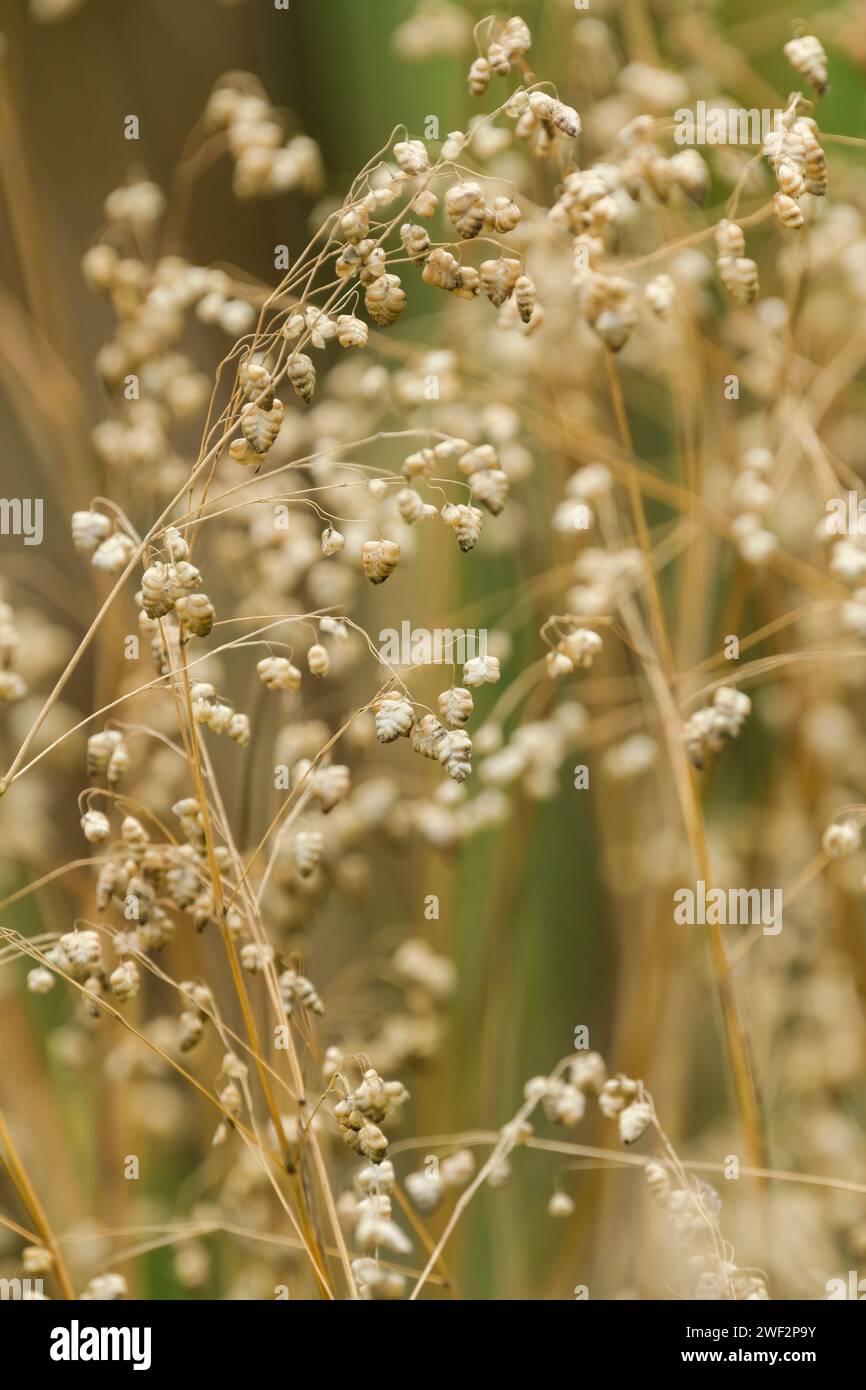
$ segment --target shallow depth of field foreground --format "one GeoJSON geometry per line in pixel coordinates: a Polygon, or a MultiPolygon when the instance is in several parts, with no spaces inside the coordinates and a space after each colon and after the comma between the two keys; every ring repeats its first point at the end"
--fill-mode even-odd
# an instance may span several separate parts
{"type": "Polygon", "coordinates": [[[0,1281],[4,1297],[181,1300],[827,1300],[866,1294],[866,430],[865,20],[859,0],[792,6],[669,0],[528,0],[520,14],[467,0],[19,0],[0,5],[0,1281]]]}

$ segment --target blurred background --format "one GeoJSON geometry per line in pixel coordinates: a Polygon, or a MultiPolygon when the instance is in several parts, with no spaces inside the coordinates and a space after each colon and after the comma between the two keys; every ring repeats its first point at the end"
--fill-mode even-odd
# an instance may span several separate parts
{"type": "MultiPolygon", "coordinates": [[[[111,312],[85,285],[79,261],[103,229],[105,196],[131,176],[152,179],[168,193],[171,211],[169,251],[271,285],[275,244],[301,250],[329,199],[341,198],[356,172],[402,125],[417,137],[432,114],[443,130],[464,129],[479,106],[467,95],[465,71],[474,51],[468,31],[489,7],[463,0],[446,7],[454,36],[416,62],[400,29],[418,10],[414,0],[292,0],[285,11],[266,0],[90,0],[67,6],[2,0],[0,26],[5,42],[0,91],[0,491],[45,497],[45,544],[30,554],[13,538],[1,539],[3,587],[24,632],[31,611],[41,612],[31,697],[2,714],[3,760],[8,764],[58,669],[95,610],[97,595],[69,540],[68,515],[107,489],[90,433],[107,408],[93,358],[111,330],[111,312]],[[322,201],[290,195],[239,205],[225,157],[198,169],[191,195],[181,174],[189,139],[217,78],[233,70],[255,73],[289,125],[318,141],[327,175],[322,201]],[[140,140],[123,139],[128,115],[140,120],[140,140]]],[[[456,960],[459,982],[441,1055],[411,1079],[411,1135],[496,1129],[518,1108],[524,1082],[570,1051],[580,1025],[612,1068],[645,1077],[670,1136],[693,1155],[717,1160],[740,1149],[715,997],[703,950],[673,939],[634,880],[634,845],[670,816],[670,789],[653,783],[581,795],[566,764],[555,797],[521,801],[508,822],[449,855],[418,844],[383,856],[371,899],[358,911],[329,910],[312,947],[317,979],[336,980],[371,943],[410,930],[456,960]],[[439,921],[425,921],[423,902],[430,893],[440,897],[439,921]]],[[[643,1198],[638,1172],[522,1151],[507,1190],[483,1194],[460,1225],[447,1258],[463,1293],[478,1298],[569,1298],[572,1285],[590,1282],[593,1297],[662,1297],[647,1270],[647,1241],[630,1227],[643,1198]],[[566,1238],[544,1209],[557,1184],[577,1201],[566,1238]]],[[[95,1056],[81,1066],[64,996],[34,998],[21,988],[27,964],[18,960],[0,979],[0,1095],[61,1231],[110,1229],[130,1219],[115,1156],[126,1132],[121,1103],[100,1085],[95,1056]]],[[[866,112],[866,7],[859,5],[721,4],[593,0],[589,17],[608,26],[621,63],[663,58],[675,70],[695,61],[696,35],[717,35],[719,83],[750,106],[771,90],[783,99],[794,83],[782,51],[796,17],[815,27],[831,54],[832,91],[821,106],[822,128],[860,137],[866,112]]],[[[535,464],[529,518],[516,546],[480,554],[476,565],[423,550],[415,573],[412,621],[434,625],[456,611],[503,622],[545,563],[544,522],[576,460],[531,444],[535,464]]],[[[44,762],[32,789],[25,778],[0,805],[0,890],[5,898],[80,848],[75,795],[82,784],[82,738],[76,735],[44,762]]],[[[520,10],[533,30],[532,68],[557,80],[562,98],[583,112],[603,80],[573,37],[584,17],[566,0],[522,0],[520,10]]],[[[198,1199],[197,1135],[181,1125],[180,1145],[152,1136],[152,1160],[137,1193],[136,1227],[198,1199]]],[[[723,769],[706,794],[722,815],[780,795],[772,720],[745,736],[736,769],[723,769]]],[[[179,1277],[171,1248],[156,1249],[125,1267],[142,1297],[225,1297],[235,1291],[228,1241],[214,1236],[207,1280],[193,1289],[179,1277]]],[[[92,879],[83,872],[79,888],[53,885],[6,908],[2,921],[29,936],[67,929],[71,907],[86,902],[92,879]]],[[[801,1162],[785,1128],[786,1091],[756,1010],[760,1096],[776,1119],[775,1167],[801,1162]]],[[[418,286],[394,338],[419,353],[454,338],[434,291],[418,286]]],[[[674,473],[665,403],[647,389],[633,419],[636,453],[674,473]]],[[[79,668],[64,697],[68,708],[86,710],[113,684],[116,657],[98,649],[79,668]]],[[[513,675],[538,656],[537,631],[550,609],[543,598],[526,604],[510,627],[513,675]]],[[[821,1298],[823,1279],[838,1271],[813,1242],[789,1291],[821,1298]]],[[[226,346],[200,324],[187,350],[211,374],[226,346]]],[[[864,954],[862,904],[844,909],[857,962],[864,954]]],[[[634,676],[627,664],[598,689],[594,712],[611,711],[615,679],[634,676]]],[[[604,1123],[588,1119],[578,1136],[586,1144],[610,1144],[604,1123]]],[[[761,1218],[772,1226],[814,1217],[787,1207],[761,1218]]],[[[855,1071],[863,1059],[856,1022],[844,1043],[855,1071]]],[[[853,1089],[842,1108],[861,1123],[864,1096],[853,1089]]],[[[836,699],[834,691],[816,687],[810,699],[836,699]]],[[[661,525],[665,511],[650,504],[650,523],[661,525]]],[[[862,686],[851,698],[862,720],[862,686]]]]}

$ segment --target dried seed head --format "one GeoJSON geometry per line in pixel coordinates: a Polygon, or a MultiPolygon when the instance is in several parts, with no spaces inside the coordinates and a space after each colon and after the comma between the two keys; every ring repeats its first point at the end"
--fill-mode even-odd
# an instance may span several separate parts
{"type": "Polygon", "coordinates": [[[351,786],[350,769],[344,765],[335,764],[316,770],[312,776],[312,789],[321,806],[322,811],[326,813],[330,811],[348,795],[351,786]]]}
{"type": "Polygon", "coordinates": [[[345,544],[345,536],[330,525],[322,532],[321,539],[321,543],[322,551],[325,556],[331,556],[342,550],[345,544]]]}
{"type": "Polygon", "coordinates": [[[371,318],[378,326],[387,327],[394,323],[406,306],[406,296],[398,276],[393,274],[383,274],[367,287],[365,298],[365,305],[371,318]]]}
{"type": "Polygon", "coordinates": [[[416,264],[421,264],[430,250],[430,237],[427,229],[419,225],[405,222],[400,229],[401,241],[408,257],[416,264]]]}
{"type": "MultiPolygon", "coordinates": [[[[240,424],[245,441],[256,454],[263,455],[271,448],[279,432],[284,417],[284,408],[281,401],[275,399],[269,411],[252,402],[245,405],[240,414],[240,424]]],[[[293,368],[299,362],[309,362],[309,358],[299,355],[293,362],[293,368]]],[[[313,369],[313,386],[315,383],[315,373],[313,369]]],[[[238,456],[232,452],[233,458],[238,456]]]]}
{"type": "Polygon", "coordinates": [[[412,176],[417,176],[429,171],[429,160],[426,148],[421,140],[408,140],[396,143],[393,152],[396,161],[403,172],[412,176]]]}
{"type": "Polygon", "coordinates": [[[849,818],[840,822],[836,822],[827,827],[822,837],[822,850],[831,859],[846,857],[856,852],[861,848],[862,840],[861,828],[858,822],[853,819],[849,818]]]}
{"type": "Polygon", "coordinates": [[[508,476],[504,471],[497,469],[485,469],[472,474],[471,487],[472,495],[494,516],[502,512],[509,492],[510,485],[508,476]]]}
{"type": "Polygon", "coordinates": [[[320,678],[326,676],[330,670],[331,664],[330,656],[326,648],[317,643],[310,646],[307,655],[308,666],[312,676],[320,678]]]}
{"type": "Polygon", "coordinates": [[[226,730],[228,737],[240,747],[247,747],[251,740],[251,728],[249,719],[246,714],[235,712],[232,716],[226,730]]]}
{"type": "Polygon", "coordinates": [[[634,1101],[620,1112],[618,1121],[620,1137],[623,1143],[631,1145],[641,1137],[653,1120],[653,1114],[651,1106],[645,1102],[639,1101],[634,1101]]]}
{"type": "Polygon", "coordinates": [[[313,830],[300,830],[295,836],[293,843],[293,857],[299,873],[304,878],[308,877],[313,873],[321,858],[324,846],[324,839],[321,832],[313,830]]]}
{"type": "Polygon", "coordinates": [[[478,236],[487,224],[488,214],[479,185],[472,181],[455,184],[445,192],[445,209],[448,217],[461,237],[472,238],[478,236]]]}
{"type": "Polygon", "coordinates": [[[486,654],[471,658],[463,665],[463,680],[465,686],[474,688],[486,683],[497,683],[501,677],[499,660],[495,657],[486,654]]]}
{"type": "Polygon", "coordinates": [[[293,665],[289,659],[282,657],[269,656],[264,658],[257,663],[257,672],[264,685],[271,690],[278,690],[283,689],[295,692],[300,689],[302,677],[300,670],[293,665]]]}
{"type": "Polygon", "coordinates": [[[139,969],[133,960],[123,960],[110,975],[108,982],[112,992],[121,1004],[136,997],[139,993],[141,982],[139,969]]]}
{"type": "Polygon", "coordinates": [[[110,824],[107,816],[99,811],[90,809],[81,817],[81,825],[85,838],[91,843],[100,843],[106,840],[110,832],[110,824]]]}
{"type": "Polygon", "coordinates": [[[364,542],[361,556],[364,572],[372,584],[381,584],[392,574],[400,558],[400,547],[398,543],[388,540],[364,542]]]}
{"type": "Polygon", "coordinates": [[[460,281],[461,269],[460,264],[454,255],[446,249],[440,247],[433,250],[426,260],[422,274],[422,279],[429,285],[451,291],[456,289],[460,281]]]}
{"type": "Polygon", "coordinates": [[[515,301],[520,318],[524,324],[528,324],[532,318],[536,305],[536,287],[533,278],[525,273],[517,277],[514,288],[515,301]]]}
{"type": "Polygon", "coordinates": [[[78,511],[73,513],[71,525],[73,543],[77,552],[88,555],[92,554],[99,544],[111,534],[112,524],[109,518],[101,513],[93,511],[78,511]]]}
{"type": "Polygon", "coordinates": [[[175,607],[177,615],[185,632],[198,637],[207,637],[212,630],[215,618],[215,609],[207,595],[201,592],[181,596],[177,599],[175,607]]]}
{"type": "Polygon", "coordinates": [[[343,314],[338,316],[337,323],[337,338],[340,345],[345,348],[362,348],[367,346],[369,331],[365,322],[352,315],[343,314]]]}
{"type": "Polygon", "coordinates": [[[474,703],[471,691],[463,687],[452,687],[438,695],[438,702],[439,713],[446,724],[459,727],[465,725],[473,711],[474,703]]]}
{"type": "Polygon", "coordinates": [[[441,509],[440,515],[445,522],[455,533],[461,551],[466,552],[474,547],[479,537],[483,521],[483,513],[477,508],[464,504],[455,504],[445,503],[441,509]]]}
{"type": "Polygon", "coordinates": [[[376,736],[380,743],[391,743],[400,737],[409,737],[415,718],[414,706],[400,691],[389,691],[378,697],[373,706],[376,736]]]}
{"type": "Polygon", "coordinates": [[[798,229],[803,226],[805,220],[803,212],[799,205],[793,198],[782,192],[777,192],[773,199],[773,208],[774,214],[781,225],[787,229],[798,229]]]}
{"type": "Polygon", "coordinates": [[[469,90],[471,95],[480,96],[485,93],[490,82],[492,74],[491,65],[485,57],[478,57],[471,65],[469,71],[469,90]]]}
{"type": "Polygon", "coordinates": [[[499,258],[484,261],[479,268],[481,289],[497,309],[509,298],[521,273],[521,262],[511,258],[499,258]]]}
{"type": "Polygon", "coordinates": [[[494,231],[501,234],[510,232],[519,224],[522,214],[516,203],[509,196],[501,195],[494,199],[492,211],[492,226],[494,231]]]}
{"type": "Polygon", "coordinates": [[[287,376],[296,394],[308,405],[311,401],[315,392],[316,380],[316,369],[311,359],[306,354],[298,353],[291,361],[288,367],[287,376]]]}
{"type": "Polygon", "coordinates": [[[819,96],[825,94],[828,89],[828,67],[826,54],[819,40],[813,35],[802,35],[793,39],[784,46],[784,53],[795,70],[807,79],[819,96]]]}

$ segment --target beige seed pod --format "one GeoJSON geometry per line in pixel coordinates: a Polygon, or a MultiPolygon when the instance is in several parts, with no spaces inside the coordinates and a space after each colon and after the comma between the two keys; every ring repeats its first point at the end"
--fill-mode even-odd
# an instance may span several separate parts
{"type": "Polygon", "coordinates": [[[828,89],[828,66],[826,54],[820,41],[813,35],[802,35],[793,39],[785,45],[783,51],[794,69],[807,80],[819,96],[825,94],[828,89]]]}
{"type": "Polygon", "coordinates": [[[265,454],[272,446],[276,438],[283,420],[284,408],[281,401],[274,399],[270,410],[265,410],[254,403],[249,403],[242,409],[240,417],[241,430],[248,445],[259,455],[265,454]]]}
{"type": "Polygon", "coordinates": [[[339,229],[342,236],[350,243],[359,243],[368,236],[370,227],[369,220],[369,209],[363,201],[349,208],[341,217],[339,223],[339,229]]]}
{"type": "Polygon", "coordinates": [[[386,251],[371,240],[361,244],[360,250],[364,252],[359,269],[359,277],[363,285],[369,286],[384,275],[386,270],[386,251]]]}
{"type": "Polygon", "coordinates": [[[503,195],[494,199],[492,211],[492,225],[494,230],[501,234],[510,232],[520,223],[522,215],[520,209],[512,199],[503,195]]]}
{"type": "Polygon", "coordinates": [[[639,1101],[634,1101],[620,1112],[618,1121],[620,1137],[623,1143],[630,1145],[638,1140],[650,1125],[653,1119],[653,1112],[649,1104],[639,1101]]]}
{"type": "Polygon", "coordinates": [[[453,291],[457,286],[460,280],[461,269],[460,264],[454,255],[446,249],[440,247],[433,250],[426,260],[422,274],[422,280],[429,285],[449,291],[453,291]]]}
{"type": "Polygon", "coordinates": [[[781,192],[791,198],[797,198],[804,190],[804,177],[800,170],[792,164],[784,161],[777,168],[777,176],[781,192]]]}
{"type": "Polygon", "coordinates": [[[428,714],[412,725],[411,734],[411,743],[413,750],[425,757],[439,761],[439,748],[449,732],[433,714],[428,714]]]}
{"type": "Polygon", "coordinates": [[[199,588],[201,583],[201,574],[197,567],[185,560],[181,560],[179,563],[168,565],[168,575],[171,586],[176,593],[189,593],[199,588]]]}
{"type": "Polygon", "coordinates": [[[581,132],[581,122],[578,113],[571,107],[544,92],[536,91],[529,94],[529,109],[537,120],[554,128],[561,134],[569,138],[575,138],[581,132]]]}
{"type": "Polygon", "coordinates": [[[364,321],[352,315],[341,314],[337,319],[337,339],[340,345],[345,348],[362,348],[367,346],[369,333],[368,327],[364,321]]]}
{"type": "Polygon", "coordinates": [[[323,530],[321,537],[321,545],[323,554],[329,557],[337,553],[342,550],[345,544],[345,536],[330,525],[323,530]]]}
{"type": "Polygon", "coordinates": [[[408,140],[395,143],[393,152],[395,160],[403,172],[411,176],[418,176],[428,171],[429,167],[429,157],[425,146],[421,140],[408,140]]]}
{"type": "Polygon", "coordinates": [[[482,470],[499,468],[499,460],[496,451],[492,445],[485,444],[471,448],[467,447],[458,457],[458,466],[461,472],[469,477],[482,470]]]}
{"type": "Polygon", "coordinates": [[[474,547],[479,537],[483,521],[483,513],[477,508],[464,504],[445,504],[442,508],[440,514],[445,522],[454,530],[460,550],[465,553],[474,547]]]}
{"type": "Polygon", "coordinates": [[[473,266],[461,266],[457,282],[452,291],[455,297],[471,300],[478,296],[480,289],[480,277],[478,272],[473,266]]]}
{"type": "Polygon", "coordinates": [[[92,554],[99,544],[110,535],[112,528],[111,520],[103,514],[95,511],[77,511],[72,514],[71,528],[74,547],[79,553],[88,555],[92,554]]]}
{"type": "Polygon", "coordinates": [[[217,701],[209,707],[206,725],[211,731],[217,734],[225,733],[229,728],[234,712],[228,703],[221,701],[217,701]]]}
{"type": "Polygon", "coordinates": [[[204,1032],[204,1022],[200,1014],[189,1011],[183,1011],[178,1020],[178,1045],[181,1052],[185,1053],[194,1049],[201,1040],[204,1032]]]}
{"type": "Polygon", "coordinates": [[[652,1160],[644,1167],[644,1175],[647,1186],[654,1197],[665,1206],[671,1194],[671,1183],[668,1170],[664,1164],[656,1160],[652,1160]]]}
{"type": "Polygon", "coordinates": [[[367,287],[365,298],[365,305],[372,320],[379,326],[386,327],[394,323],[406,307],[406,296],[401,286],[400,278],[393,274],[383,274],[367,287]]]}
{"type": "Polygon", "coordinates": [[[161,562],[156,562],[145,570],[142,576],[141,594],[143,608],[148,617],[155,619],[163,617],[173,608],[176,597],[168,566],[161,562]]]}
{"type": "Polygon", "coordinates": [[[246,466],[259,466],[262,461],[262,455],[250,446],[245,438],[240,438],[232,441],[229,447],[229,455],[236,462],[246,466]]]}
{"type": "Polygon", "coordinates": [[[661,319],[667,319],[674,309],[676,302],[676,289],[673,281],[668,275],[660,275],[647,283],[644,293],[647,300],[656,316],[661,319]]]}
{"type": "Polygon", "coordinates": [[[418,215],[427,218],[433,217],[438,207],[438,199],[435,193],[429,189],[422,189],[414,198],[411,205],[413,211],[418,215]]]}
{"type": "Polygon", "coordinates": [[[437,455],[429,447],[408,455],[403,462],[401,471],[406,478],[424,477],[431,477],[434,473],[437,455]]]}
{"type": "Polygon", "coordinates": [[[176,603],[176,612],[185,632],[197,637],[206,637],[211,632],[215,618],[215,609],[207,595],[201,592],[181,596],[176,603]]]}
{"type": "Polygon", "coordinates": [[[108,982],[112,992],[120,1003],[124,1003],[138,995],[141,983],[140,973],[137,964],[132,960],[123,960],[110,975],[108,982]]]}
{"type": "Polygon", "coordinates": [[[777,192],[773,199],[773,208],[774,214],[781,225],[787,229],[798,229],[802,227],[805,220],[803,211],[795,200],[782,192],[777,192]]]}
{"type": "Polygon", "coordinates": [[[814,196],[823,196],[827,193],[828,181],[828,175],[826,157],[822,148],[816,137],[810,133],[806,140],[806,145],[804,161],[804,171],[806,178],[806,190],[814,196]]]}
{"type": "Polygon", "coordinates": [[[757,297],[759,292],[758,267],[754,261],[748,258],[740,257],[734,258],[720,257],[717,262],[717,266],[721,280],[726,290],[737,303],[746,304],[752,303],[757,297]]]}
{"type": "Polygon", "coordinates": [[[521,273],[521,263],[517,260],[505,257],[483,261],[479,269],[481,289],[497,309],[509,298],[521,273]]]}
{"type": "Polygon", "coordinates": [[[409,737],[415,718],[414,708],[409,700],[399,691],[389,691],[377,698],[373,705],[375,727],[377,740],[382,743],[390,743],[401,737],[409,737]]]}
{"type": "Polygon", "coordinates": [[[470,66],[468,78],[469,86],[469,91],[472,96],[482,96],[488,88],[492,74],[491,65],[485,57],[478,57],[470,66]]]}
{"type": "Polygon", "coordinates": [[[312,675],[320,678],[325,676],[329,673],[331,665],[331,658],[325,647],[318,643],[310,646],[307,655],[308,666],[312,675]]]}
{"type": "Polygon", "coordinates": [[[493,40],[489,45],[487,51],[487,59],[491,72],[497,76],[503,77],[508,76],[511,70],[511,64],[508,54],[502,44],[493,40]]]}
{"type": "Polygon", "coordinates": [[[708,165],[695,148],[685,148],[673,155],[668,162],[668,168],[676,184],[689,199],[696,204],[703,204],[709,187],[710,175],[708,165]]]}
{"type": "Polygon", "coordinates": [[[465,725],[473,711],[474,703],[471,691],[463,687],[452,687],[438,695],[438,707],[441,718],[446,724],[459,727],[465,725]]]}
{"type": "Polygon", "coordinates": [[[500,38],[503,47],[510,57],[520,57],[530,50],[532,40],[529,28],[525,21],[519,16],[512,16],[506,21],[504,31],[500,38]]]}
{"type": "Polygon", "coordinates": [[[408,524],[415,524],[424,519],[426,512],[425,504],[417,492],[412,488],[402,488],[397,492],[395,500],[402,519],[408,524]]]}
{"type": "Polygon", "coordinates": [[[502,513],[510,487],[508,475],[500,469],[487,469],[473,473],[471,481],[471,490],[473,498],[477,499],[493,516],[502,513]]]}
{"type": "Polygon", "coordinates": [[[401,241],[408,257],[416,264],[421,264],[429,252],[430,248],[430,237],[427,229],[417,224],[405,223],[400,228],[401,241]]]}
{"type": "Polygon", "coordinates": [[[575,1212],[575,1202],[566,1192],[558,1191],[552,1194],[548,1203],[548,1214],[552,1217],[562,1219],[567,1218],[575,1212]]]}
{"type": "Polygon", "coordinates": [[[107,729],[90,736],[87,741],[86,754],[86,766],[88,778],[93,779],[106,773],[110,758],[114,750],[122,741],[123,736],[120,731],[107,729]]]}
{"type": "Polygon", "coordinates": [[[350,769],[344,765],[335,764],[316,770],[312,775],[312,790],[319,802],[323,813],[328,813],[349,794],[351,784],[350,769]]]}
{"type": "Polygon", "coordinates": [[[745,248],[745,237],[741,227],[736,223],[724,218],[716,227],[715,238],[718,256],[735,258],[743,255],[745,248]]]}
{"type": "Polygon", "coordinates": [[[257,672],[264,685],[271,690],[285,689],[295,692],[300,689],[302,678],[301,672],[291,662],[288,658],[269,656],[260,660],[257,664],[257,672]]]}
{"type": "Polygon", "coordinates": [[[321,832],[313,830],[299,830],[295,836],[292,848],[294,861],[299,873],[302,878],[307,878],[314,872],[321,859],[324,846],[324,838],[321,832]]]}
{"type": "Polygon", "coordinates": [[[244,359],[238,370],[238,382],[245,400],[249,402],[253,402],[265,410],[269,410],[273,403],[274,395],[270,372],[260,363],[244,359]]]}
{"type": "Polygon", "coordinates": [[[499,681],[501,676],[499,659],[486,654],[471,658],[463,665],[463,679],[465,687],[476,687],[486,683],[495,683],[499,681]]]}
{"type": "Polygon", "coordinates": [[[107,816],[99,810],[88,809],[81,819],[81,827],[87,841],[91,843],[100,843],[106,840],[110,832],[110,824],[107,816]]]}
{"type": "Polygon", "coordinates": [[[536,287],[533,278],[525,273],[517,277],[514,288],[515,301],[520,318],[524,324],[528,324],[532,318],[536,303],[536,287]]]}
{"type": "Polygon", "coordinates": [[[565,637],[557,644],[557,650],[568,658],[574,667],[587,668],[591,666],[595,657],[603,649],[603,643],[600,635],[591,629],[579,628],[565,637]]]}
{"type": "Polygon", "coordinates": [[[395,568],[400,558],[400,547],[398,543],[389,540],[367,541],[363,546],[361,558],[364,571],[371,583],[380,584],[387,580],[395,568]]]}
{"type": "Polygon", "coordinates": [[[242,748],[248,746],[251,740],[251,728],[248,715],[237,712],[232,715],[226,731],[229,738],[242,748]]]}
{"type": "Polygon", "coordinates": [[[595,274],[587,285],[584,300],[584,305],[587,321],[604,343],[614,352],[619,351],[628,340],[637,321],[637,310],[631,283],[623,277],[595,274]]]}
{"type": "Polygon", "coordinates": [[[129,751],[125,742],[120,741],[112,751],[106,770],[107,785],[112,789],[117,787],[128,770],[130,763],[129,751]]]}
{"type": "Polygon", "coordinates": [[[106,573],[118,573],[125,568],[135,551],[135,545],[131,537],[122,532],[116,531],[98,545],[91,558],[91,562],[94,567],[106,573]]]}
{"type": "Polygon", "coordinates": [[[288,367],[287,376],[296,394],[308,405],[311,401],[315,392],[316,380],[316,369],[311,359],[305,354],[299,353],[291,361],[288,367]]]}
{"type": "Polygon", "coordinates": [[[455,184],[445,192],[445,209],[448,217],[461,237],[468,238],[477,237],[487,224],[488,214],[479,185],[471,181],[455,184]]]}

